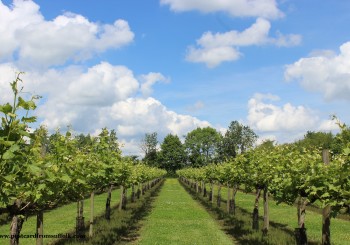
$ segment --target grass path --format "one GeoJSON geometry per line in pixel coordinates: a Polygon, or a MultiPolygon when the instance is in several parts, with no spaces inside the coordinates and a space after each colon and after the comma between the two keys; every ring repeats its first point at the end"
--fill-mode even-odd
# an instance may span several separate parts
{"type": "Polygon", "coordinates": [[[208,213],[205,209],[188,194],[180,184],[177,179],[167,179],[158,197],[154,203],[154,206],[151,213],[144,222],[141,231],[140,239],[136,242],[140,245],[157,245],[164,244],[168,245],[173,244],[181,245],[189,244],[193,245],[198,244],[202,245],[205,244],[221,244],[219,245],[233,244],[234,242],[231,238],[222,231],[219,225],[208,213]]]}
{"type": "MultiPolygon", "coordinates": [[[[74,230],[76,221],[76,202],[74,202],[55,209],[44,212],[44,234],[56,235],[57,234],[65,234],[74,230]]],[[[95,196],[94,201],[94,211],[96,216],[102,215],[105,211],[105,204],[107,196],[107,193],[103,193],[95,196]]],[[[26,235],[30,235],[35,234],[36,226],[36,216],[30,216],[24,223],[20,234],[26,235]]],[[[89,221],[90,217],[90,198],[84,200],[84,212],[85,222],[89,221]]],[[[120,189],[115,189],[112,193],[112,199],[111,206],[116,205],[119,201],[120,189]]],[[[36,238],[23,238],[19,240],[21,245],[32,245],[36,243],[36,238]]],[[[0,226],[0,234],[9,234],[10,224],[0,226]]],[[[56,239],[50,238],[44,238],[44,244],[48,244],[56,239]]],[[[5,239],[0,239],[0,244],[9,244],[9,240],[5,239]]]]}

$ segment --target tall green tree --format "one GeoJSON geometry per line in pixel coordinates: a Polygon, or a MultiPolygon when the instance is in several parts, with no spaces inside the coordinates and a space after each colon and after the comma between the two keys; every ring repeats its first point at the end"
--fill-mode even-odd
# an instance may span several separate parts
{"type": "Polygon", "coordinates": [[[222,137],[220,133],[215,130],[216,129],[209,127],[204,128],[198,128],[190,132],[186,135],[185,144],[185,148],[188,158],[188,163],[191,165],[196,167],[206,165],[213,162],[217,161],[218,151],[218,147],[222,137]]]}
{"type": "Polygon", "coordinates": [[[155,166],[157,165],[157,147],[158,141],[157,136],[157,132],[152,132],[154,133],[146,133],[144,138],[142,139],[141,146],[140,146],[145,155],[143,159],[148,165],[155,166]]]}
{"type": "Polygon", "coordinates": [[[221,157],[226,158],[234,158],[237,154],[246,152],[248,149],[252,148],[258,137],[256,133],[248,126],[242,124],[237,121],[232,121],[222,140],[220,147],[220,151],[221,157]]]}
{"type": "Polygon", "coordinates": [[[165,169],[169,173],[175,173],[177,169],[181,169],[184,165],[186,160],[186,156],[185,149],[182,143],[177,135],[168,134],[164,139],[162,144],[161,145],[161,150],[158,157],[159,167],[165,169]]]}
{"type": "Polygon", "coordinates": [[[305,134],[303,139],[296,142],[296,144],[302,147],[304,147],[309,149],[316,148],[326,149],[330,149],[331,146],[334,138],[333,134],[331,132],[325,133],[327,132],[321,132],[307,131],[307,133],[305,134]]]}

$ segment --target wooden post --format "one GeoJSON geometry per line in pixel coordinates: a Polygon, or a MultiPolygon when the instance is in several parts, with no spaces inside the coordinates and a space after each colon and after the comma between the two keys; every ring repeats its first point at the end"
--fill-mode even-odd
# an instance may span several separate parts
{"type": "Polygon", "coordinates": [[[135,201],[135,195],[136,197],[135,192],[135,186],[136,185],[132,184],[132,189],[131,198],[131,202],[134,203],[135,201]]]}
{"type": "Polygon", "coordinates": [[[258,209],[259,205],[259,201],[261,190],[262,189],[258,188],[256,194],[255,202],[254,204],[253,215],[252,219],[253,217],[252,228],[254,230],[258,230],[259,228],[259,211],[258,209]]]}
{"type": "Polygon", "coordinates": [[[268,189],[266,185],[264,188],[263,197],[264,213],[264,217],[263,222],[264,220],[263,227],[263,234],[266,235],[267,235],[269,228],[269,214],[268,197],[268,189]]]}
{"type": "Polygon", "coordinates": [[[308,244],[307,239],[307,235],[305,225],[306,207],[308,203],[307,199],[304,197],[299,197],[298,200],[297,214],[298,216],[298,228],[295,229],[295,233],[296,243],[298,245],[306,245],[308,244]]]}
{"type": "Polygon", "coordinates": [[[236,208],[236,204],[235,200],[236,194],[238,190],[238,184],[234,184],[233,188],[232,189],[232,197],[230,201],[230,214],[231,212],[234,216],[235,214],[236,208]]]}
{"type": "Polygon", "coordinates": [[[127,209],[126,208],[127,202],[127,192],[128,188],[126,187],[124,187],[123,199],[122,206],[123,210],[127,209]]]}
{"type": "Polygon", "coordinates": [[[89,233],[89,237],[92,237],[93,235],[93,231],[94,215],[94,191],[92,191],[90,197],[90,220],[89,233]]]}
{"type": "Polygon", "coordinates": [[[210,200],[213,205],[214,200],[214,183],[211,182],[210,185],[211,190],[210,188],[209,202],[210,200]]]}
{"type": "MultiPolygon", "coordinates": [[[[322,245],[329,245],[331,244],[330,237],[330,222],[331,216],[330,218],[331,209],[330,205],[326,205],[328,206],[324,207],[322,214],[323,219],[322,224],[322,245]]],[[[325,165],[329,165],[330,163],[330,154],[328,149],[326,149],[322,151],[322,155],[323,161],[325,165]]]]}
{"type": "Polygon", "coordinates": [[[227,185],[227,204],[226,202],[227,206],[226,204],[227,213],[230,213],[230,198],[231,200],[230,193],[230,185],[227,185]]]}
{"type": "Polygon", "coordinates": [[[120,200],[118,208],[119,211],[123,210],[122,209],[123,204],[124,192],[124,187],[122,184],[120,187],[120,200]]]}
{"type": "Polygon", "coordinates": [[[37,214],[37,218],[36,231],[37,236],[36,241],[36,245],[43,245],[43,210],[39,210],[37,214]]]}
{"type": "Polygon", "coordinates": [[[24,220],[24,219],[17,215],[14,215],[12,219],[10,230],[10,245],[19,245],[19,241],[20,231],[21,231],[24,220]]]}
{"type": "Polygon", "coordinates": [[[76,226],[76,239],[78,240],[83,238],[84,234],[84,219],[83,212],[84,200],[79,200],[77,203],[77,209],[76,226]]]}
{"type": "Polygon", "coordinates": [[[108,193],[106,201],[106,207],[105,218],[108,220],[110,220],[111,206],[110,204],[111,200],[111,195],[113,187],[113,185],[111,184],[108,190],[108,193]]]}
{"type": "Polygon", "coordinates": [[[219,182],[218,187],[217,202],[217,207],[220,207],[221,205],[221,185],[219,182]]]}
{"type": "MultiPolygon", "coordinates": [[[[43,245],[43,210],[39,210],[37,214],[36,235],[37,233],[36,244],[37,245],[43,245]]],[[[46,148],[44,144],[42,144],[41,147],[41,155],[42,159],[44,159],[46,155],[46,148]]]]}

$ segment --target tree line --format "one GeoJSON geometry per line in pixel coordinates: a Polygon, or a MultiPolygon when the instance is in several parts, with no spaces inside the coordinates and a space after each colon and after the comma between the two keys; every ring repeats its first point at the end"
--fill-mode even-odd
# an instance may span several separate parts
{"type": "Polygon", "coordinates": [[[179,169],[190,166],[193,167],[199,167],[207,165],[211,163],[219,163],[229,158],[233,158],[253,147],[258,137],[256,133],[248,126],[242,124],[237,121],[232,121],[224,135],[223,135],[215,129],[211,127],[197,128],[191,131],[185,135],[185,141],[182,143],[178,135],[168,134],[158,148],[157,132],[150,133],[146,133],[141,144],[141,148],[145,155],[143,160],[150,165],[165,169],[170,173],[174,173],[179,169]]]}
{"type": "MultiPolygon", "coordinates": [[[[232,121],[224,134],[222,134],[212,127],[198,128],[191,131],[184,136],[184,141],[182,142],[179,136],[172,134],[168,134],[160,144],[157,132],[146,133],[141,143],[140,147],[144,154],[143,161],[150,165],[165,169],[170,173],[174,173],[179,169],[187,167],[201,167],[210,164],[220,163],[236,157],[240,154],[244,153],[251,149],[262,148],[272,149],[278,144],[272,140],[265,140],[259,145],[256,144],[258,137],[252,128],[237,121],[232,121]]],[[[350,142],[350,130],[343,126],[335,116],[333,119],[339,125],[341,129],[339,133],[335,135],[330,132],[307,131],[303,138],[294,142],[282,145],[293,145],[299,148],[314,149],[329,149],[334,154],[340,154],[342,151],[346,142],[350,142]]]]}

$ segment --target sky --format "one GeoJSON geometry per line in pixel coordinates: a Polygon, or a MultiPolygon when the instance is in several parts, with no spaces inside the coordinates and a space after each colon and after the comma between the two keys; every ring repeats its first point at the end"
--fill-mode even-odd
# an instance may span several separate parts
{"type": "Polygon", "coordinates": [[[22,77],[25,96],[37,94],[42,96],[34,113],[38,118],[37,125],[44,124],[52,132],[59,128],[64,132],[69,124],[76,133],[98,134],[102,128],[115,129],[125,155],[140,155],[140,141],[146,133],[157,132],[159,142],[169,133],[178,135],[181,139],[190,131],[198,127],[211,126],[223,133],[234,119],[252,128],[259,135],[259,142],[268,139],[274,140],[278,143],[292,142],[302,138],[307,131],[337,132],[338,127],[330,118],[335,114],[340,121],[350,124],[350,27],[350,1],[346,0],[180,0],[88,0],[60,1],[0,0],[0,103],[11,101],[9,82],[13,81],[17,71],[25,71],[22,77]]]}

